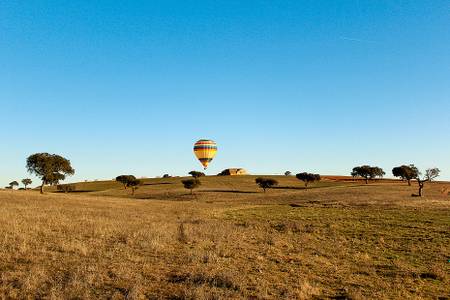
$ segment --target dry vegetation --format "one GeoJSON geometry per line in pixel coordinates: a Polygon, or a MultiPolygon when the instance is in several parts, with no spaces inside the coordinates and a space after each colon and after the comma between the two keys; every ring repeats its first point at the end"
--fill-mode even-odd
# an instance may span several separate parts
{"type": "Polygon", "coordinates": [[[193,197],[183,188],[179,178],[147,180],[132,199],[120,184],[112,182],[81,183],[77,186],[78,194],[48,193],[42,196],[33,191],[0,191],[0,298],[165,299],[303,299],[318,298],[351,299],[384,298],[448,299],[450,295],[450,197],[441,195],[442,183],[426,185],[426,197],[420,199],[409,197],[416,188],[399,182],[378,182],[368,186],[350,181],[326,180],[305,191],[301,182],[291,177],[279,177],[280,186],[263,194],[254,183],[254,176],[239,177],[210,177],[202,179],[203,184],[193,197]]]}

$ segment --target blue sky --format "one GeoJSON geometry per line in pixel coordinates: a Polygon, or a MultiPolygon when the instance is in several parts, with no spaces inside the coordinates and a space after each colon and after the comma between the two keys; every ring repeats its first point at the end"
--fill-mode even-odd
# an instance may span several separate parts
{"type": "Polygon", "coordinates": [[[208,173],[214,174],[227,167],[245,167],[252,173],[282,173],[286,171],[312,171],[324,174],[348,174],[353,166],[361,164],[379,165],[389,173],[393,166],[413,162],[422,169],[436,166],[441,168],[443,179],[450,179],[450,3],[446,1],[169,1],[75,1],[0,1],[0,92],[2,140],[0,150],[0,184],[27,177],[25,162],[27,156],[36,152],[58,153],[70,159],[77,173],[69,181],[111,178],[122,173],[130,173],[139,176],[156,176],[166,173],[181,175],[193,169],[201,169],[192,152],[192,144],[201,137],[217,140],[219,152],[208,173]]]}

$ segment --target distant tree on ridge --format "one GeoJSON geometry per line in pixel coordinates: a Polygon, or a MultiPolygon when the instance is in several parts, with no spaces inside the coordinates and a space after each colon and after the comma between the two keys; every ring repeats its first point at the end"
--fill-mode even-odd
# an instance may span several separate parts
{"type": "Polygon", "coordinates": [[[32,180],[28,178],[24,179],[21,180],[23,181],[21,181],[24,186],[25,190],[27,190],[27,186],[32,184],[32,180]]]}
{"type": "Polygon", "coordinates": [[[313,183],[321,180],[321,176],[318,174],[316,174],[304,172],[302,173],[296,174],[296,178],[304,182],[306,188],[307,188],[309,183],[313,183]]]}
{"type": "Polygon", "coordinates": [[[385,173],[382,168],[365,165],[362,166],[354,167],[351,173],[353,177],[359,176],[364,178],[366,183],[368,185],[369,179],[371,180],[377,177],[382,178],[385,174],[385,173]]]}
{"type": "Polygon", "coordinates": [[[122,183],[124,187],[124,189],[127,189],[128,185],[128,183],[134,180],[136,180],[136,177],[132,175],[119,175],[121,176],[117,176],[115,180],[118,182],[122,183]]]}
{"type": "Polygon", "coordinates": [[[17,181],[13,181],[9,183],[10,188],[13,190],[15,186],[19,186],[19,183],[17,181]]]}
{"type": "Polygon", "coordinates": [[[197,178],[206,176],[205,173],[196,171],[192,171],[188,173],[192,176],[192,177],[197,178]]]}

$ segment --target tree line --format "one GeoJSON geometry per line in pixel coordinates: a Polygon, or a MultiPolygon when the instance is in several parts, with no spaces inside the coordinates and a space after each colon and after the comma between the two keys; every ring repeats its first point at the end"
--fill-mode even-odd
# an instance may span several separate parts
{"type": "MultiPolygon", "coordinates": [[[[36,153],[28,157],[26,161],[26,167],[29,173],[41,179],[40,192],[44,194],[44,185],[57,185],[67,177],[76,174],[69,160],[59,155],[46,153],[36,153]]],[[[412,196],[423,196],[423,191],[425,183],[433,180],[441,174],[439,168],[429,168],[422,174],[414,164],[397,166],[392,169],[392,175],[406,181],[411,187],[411,180],[417,180],[419,188],[418,193],[412,196]]],[[[354,167],[350,174],[355,179],[359,177],[364,179],[367,185],[371,179],[383,178],[386,173],[382,168],[375,166],[364,165],[354,167]]],[[[143,182],[132,175],[120,175],[115,178],[117,182],[123,183],[124,189],[130,189],[133,196],[135,192],[143,182]]],[[[192,171],[188,173],[194,178],[182,180],[182,184],[193,193],[193,190],[199,187],[201,183],[199,178],[205,176],[204,172],[192,171]]],[[[297,179],[304,182],[305,188],[310,184],[321,180],[321,176],[318,174],[302,172],[295,175],[297,179]]],[[[278,185],[278,181],[272,178],[258,177],[255,182],[264,192],[278,185]]],[[[70,185],[59,186],[57,189],[66,192],[71,191],[75,188],[70,185]]],[[[25,190],[32,184],[32,180],[28,178],[21,180],[25,190]]],[[[7,188],[12,190],[20,184],[16,181],[12,181],[7,188]]],[[[285,176],[291,176],[292,172],[286,171],[285,176]]]]}

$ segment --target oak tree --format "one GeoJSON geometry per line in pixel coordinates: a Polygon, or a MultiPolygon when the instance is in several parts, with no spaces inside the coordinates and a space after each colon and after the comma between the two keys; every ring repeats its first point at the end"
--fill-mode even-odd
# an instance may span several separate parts
{"type": "Polygon", "coordinates": [[[122,183],[124,187],[124,189],[127,189],[128,185],[128,183],[134,180],[136,180],[136,177],[132,175],[119,175],[121,176],[117,176],[115,180],[118,182],[122,183]]]}
{"type": "Polygon", "coordinates": [[[411,186],[411,180],[417,178],[419,174],[419,170],[412,164],[408,165],[403,165],[392,169],[392,173],[394,177],[399,177],[403,180],[407,181],[409,186],[411,186]]]}
{"type": "Polygon", "coordinates": [[[263,189],[263,190],[265,194],[266,190],[278,185],[278,181],[274,179],[270,178],[267,178],[259,177],[255,179],[256,184],[260,186],[259,187],[263,189]]]}
{"type": "Polygon", "coordinates": [[[306,188],[310,182],[311,183],[312,183],[316,181],[320,181],[321,180],[321,176],[318,174],[316,174],[304,172],[302,173],[296,174],[296,178],[304,182],[305,186],[306,188]]]}
{"type": "Polygon", "coordinates": [[[69,160],[61,156],[55,154],[43,153],[37,153],[32,155],[27,158],[27,168],[29,173],[34,174],[42,180],[42,183],[40,189],[40,193],[43,194],[44,190],[44,186],[47,184],[56,184],[60,181],[65,179],[66,177],[74,174],[75,170],[73,169],[69,160]]]}
{"type": "Polygon", "coordinates": [[[27,186],[32,184],[32,180],[28,178],[24,179],[21,180],[23,181],[21,181],[25,188],[26,191],[27,187],[27,186]]]}
{"type": "Polygon", "coordinates": [[[374,166],[364,165],[362,166],[358,166],[354,168],[353,169],[351,173],[352,176],[355,177],[359,176],[364,178],[366,183],[368,185],[369,179],[371,180],[377,177],[382,178],[385,174],[385,173],[382,168],[374,166]]]}
{"type": "Polygon", "coordinates": [[[185,186],[183,187],[191,191],[191,195],[193,194],[193,190],[199,187],[201,184],[200,180],[196,178],[192,179],[190,179],[182,180],[182,184],[185,186]]]}

